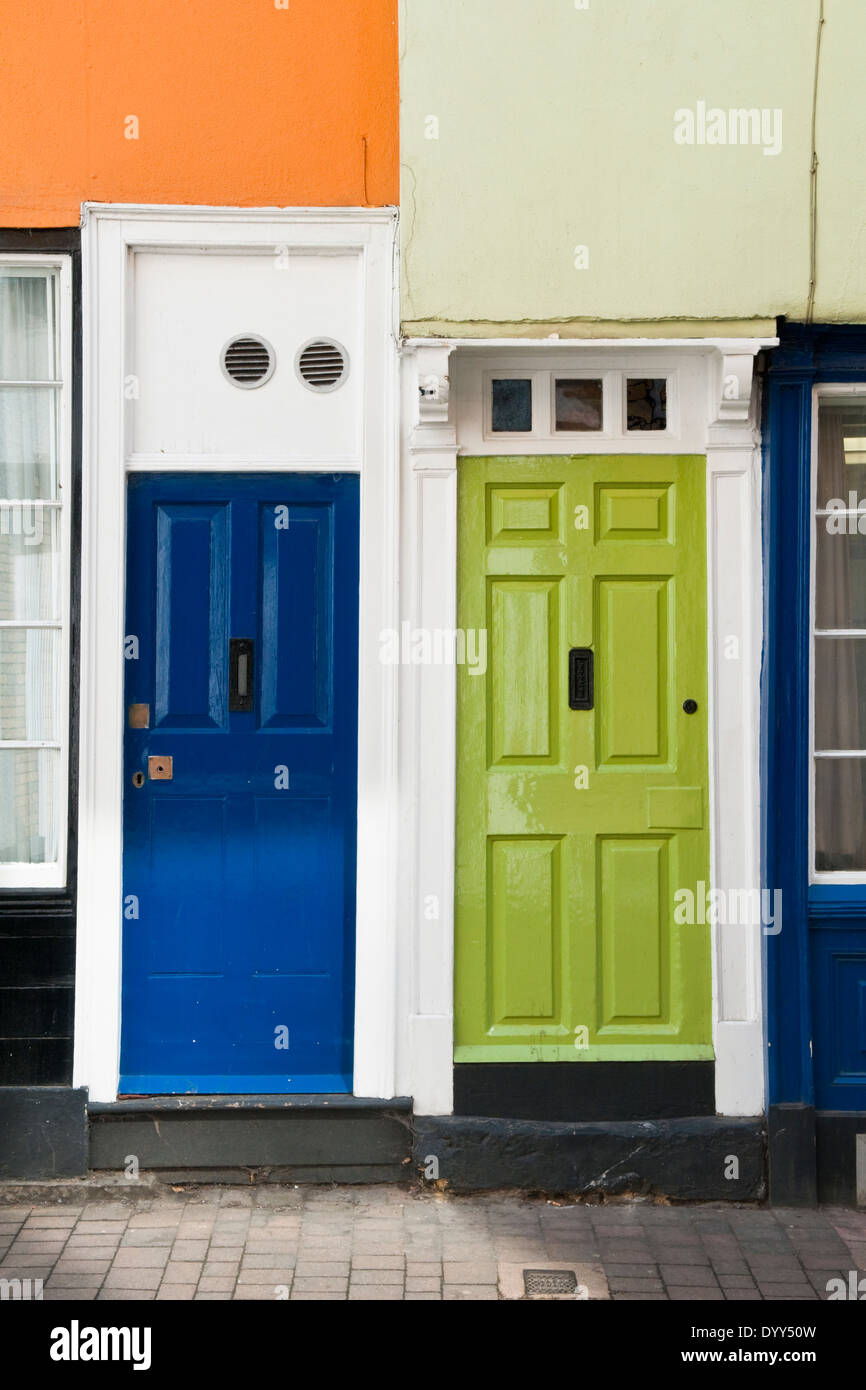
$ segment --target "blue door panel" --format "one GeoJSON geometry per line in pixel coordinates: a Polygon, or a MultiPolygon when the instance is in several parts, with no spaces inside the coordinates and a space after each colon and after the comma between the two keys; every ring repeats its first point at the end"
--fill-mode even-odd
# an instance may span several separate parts
{"type": "Polygon", "coordinates": [[[328,637],[333,623],[331,574],[333,566],[333,542],[329,513],[322,508],[296,507],[291,512],[291,538],[283,536],[264,513],[262,517],[263,587],[261,611],[263,618],[262,721],[266,726],[329,727],[331,715],[332,649],[328,637]],[[284,641],[274,640],[277,633],[284,633],[284,641]]]}
{"type": "Polygon", "coordinates": [[[148,727],[126,727],[124,778],[124,922],[121,1093],[351,1091],[357,790],[358,479],[354,476],[135,475],[129,480],[126,635],[137,638],[137,657],[127,642],[126,706],[149,706],[148,727]],[[251,694],[246,702],[231,697],[230,644],[245,638],[251,694]],[[148,758],[173,759],[170,781],[148,777],[148,758]]]}
{"type": "Polygon", "coordinates": [[[194,504],[156,507],[157,561],[155,568],[155,642],[154,646],[155,724],[188,729],[226,724],[227,694],[224,665],[220,658],[229,637],[228,583],[229,579],[228,506],[204,507],[194,504]]]}
{"type": "Polygon", "coordinates": [[[822,923],[821,928],[812,932],[812,972],[814,996],[814,1054],[816,1103],[821,1110],[862,1110],[866,1080],[866,933],[859,929],[822,923]]]}

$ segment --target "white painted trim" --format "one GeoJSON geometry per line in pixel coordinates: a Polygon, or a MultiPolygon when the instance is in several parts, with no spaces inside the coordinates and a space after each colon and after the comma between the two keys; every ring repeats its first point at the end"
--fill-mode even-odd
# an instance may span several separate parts
{"type": "MultiPolygon", "coordinates": [[[[456,474],[458,453],[502,453],[483,437],[483,372],[517,367],[529,371],[593,364],[604,370],[678,368],[681,388],[681,435],[634,432],[627,441],[628,453],[703,453],[707,457],[708,617],[711,883],[718,888],[760,889],[759,681],[762,633],[761,481],[752,371],[758,350],[776,345],[776,339],[591,341],[410,339],[404,344],[403,441],[403,617],[420,626],[456,626],[456,474]],[[729,634],[740,637],[740,661],[725,661],[720,640],[729,634]]],[[[441,669],[421,666],[406,671],[401,700],[403,766],[401,856],[408,867],[401,878],[400,901],[410,940],[400,956],[401,989],[409,1022],[402,1035],[398,1074],[401,1090],[414,1096],[417,1113],[449,1113],[452,1102],[453,919],[455,700],[441,669]],[[421,898],[441,888],[442,913],[436,925],[424,920],[421,898]]],[[[712,940],[716,1105],[722,1115],[756,1115],[765,1104],[761,929],[716,928],[712,940]]],[[[597,441],[588,432],[580,438],[512,439],[507,448],[523,455],[624,452],[624,441],[597,441]]]]}
{"type": "MultiPolygon", "coordinates": [[[[251,209],[86,205],[83,218],[85,396],[82,516],[82,593],[78,912],[74,1084],[89,1087],[91,1100],[112,1101],[117,1095],[120,1037],[122,838],[123,657],[125,541],[125,480],[128,428],[122,388],[129,341],[131,251],[144,246],[157,250],[264,251],[276,245],[327,252],[355,250],[363,257],[366,362],[362,455],[341,465],[361,473],[358,839],[354,1090],[357,1095],[391,1097],[395,1087],[395,911],[397,800],[397,670],[379,662],[379,631],[397,625],[398,493],[394,253],[395,209],[251,209]]],[[[214,469],[213,459],[183,459],[184,468],[214,469]]],[[[307,470],[307,461],[280,460],[272,467],[307,470]]],[[[131,470],[151,466],[151,459],[129,458],[131,470]]],[[[159,462],[177,468],[180,458],[159,462]]]]}
{"type": "MultiPolygon", "coordinates": [[[[69,762],[71,611],[72,471],[71,465],[73,380],[72,375],[73,315],[72,292],[72,264],[70,255],[12,252],[0,254],[0,267],[21,267],[27,270],[58,269],[58,301],[59,380],[32,384],[57,387],[59,414],[56,446],[58,459],[58,498],[49,500],[1,499],[8,505],[42,506],[58,510],[60,519],[59,533],[58,580],[62,597],[60,621],[38,621],[4,625],[58,629],[60,634],[56,673],[58,683],[56,711],[58,739],[45,741],[27,740],[17,742],[20,747],[59,747],[61,751],[55,777],[55,809],[58,816],[58,849],[56,862],[44,864],[7,864],[0,866],[0,890],[35,889],[48,890],[65,888],[68,880],[69,762]]],[[[15,746],[13,741],[4,741],[2,747],[15,746]]]]}

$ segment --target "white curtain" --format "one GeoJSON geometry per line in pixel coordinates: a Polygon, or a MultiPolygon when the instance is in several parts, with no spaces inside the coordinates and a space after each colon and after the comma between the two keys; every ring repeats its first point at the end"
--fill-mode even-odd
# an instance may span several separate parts
{"type": "MultiPolygon", "coordinates": [[[[0,385],[0,497],[17,499],[54,497],[55,404],[53,387],[0,385]]],[[[53,349],[54,279],[44,273],[29,275],[17,273],[0,275],[0,383],[50,381],[54,375],[53,349]]]]}
{"type": "MultiPolygon", "coordinates": [[[[0,499],[23,502],[56,498],[56,387],[21,383],[51,382],[55,377],[55,276],[49,271],[18,269],[0,275],[0,499]]],[[[52,749],[0,749],[0,863],[49,863],[57,855],[56,788],[57,751],[52,749]]],[[[58,632],[48,629],[0,627],[0,740],[41,740],[59,737],[54,725],[56,708],[58,632]]],[[[54,574],[57,519],[53,508],[4,507],[0,502],[0,620],[57,619],[54,574]]]]}

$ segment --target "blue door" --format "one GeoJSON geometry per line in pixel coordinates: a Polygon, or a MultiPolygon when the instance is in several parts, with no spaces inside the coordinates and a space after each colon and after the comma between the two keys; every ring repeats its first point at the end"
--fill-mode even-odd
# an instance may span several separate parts
{"type": "Polygon", "coordinates": [[[134,475],[129,479],[125,691],[123,973],[120,1093],[351,1092],[356,838],[359,479],[353,475],[178,475],[134,475]]]}

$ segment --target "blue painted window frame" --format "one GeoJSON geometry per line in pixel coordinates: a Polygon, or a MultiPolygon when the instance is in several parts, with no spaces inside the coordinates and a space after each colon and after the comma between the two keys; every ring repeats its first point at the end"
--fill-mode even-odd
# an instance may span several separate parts
{"type": "Polygon", "coordinates": [[[783,890],[783,931],[767,939],[767,1018],[769,1103],[815,1105],[815,1080],[812,1053],[812,980],[810,972],[809,918],[866,916],[866,885],[809,885],[809,697],[812,425],[814,387],[825,383],[866,384],[866,327],[782,324],[779,347],[768,357],[763,398],[764,611],[765,645],[762,678],[763,875],[766,886],[783,890]]]}

